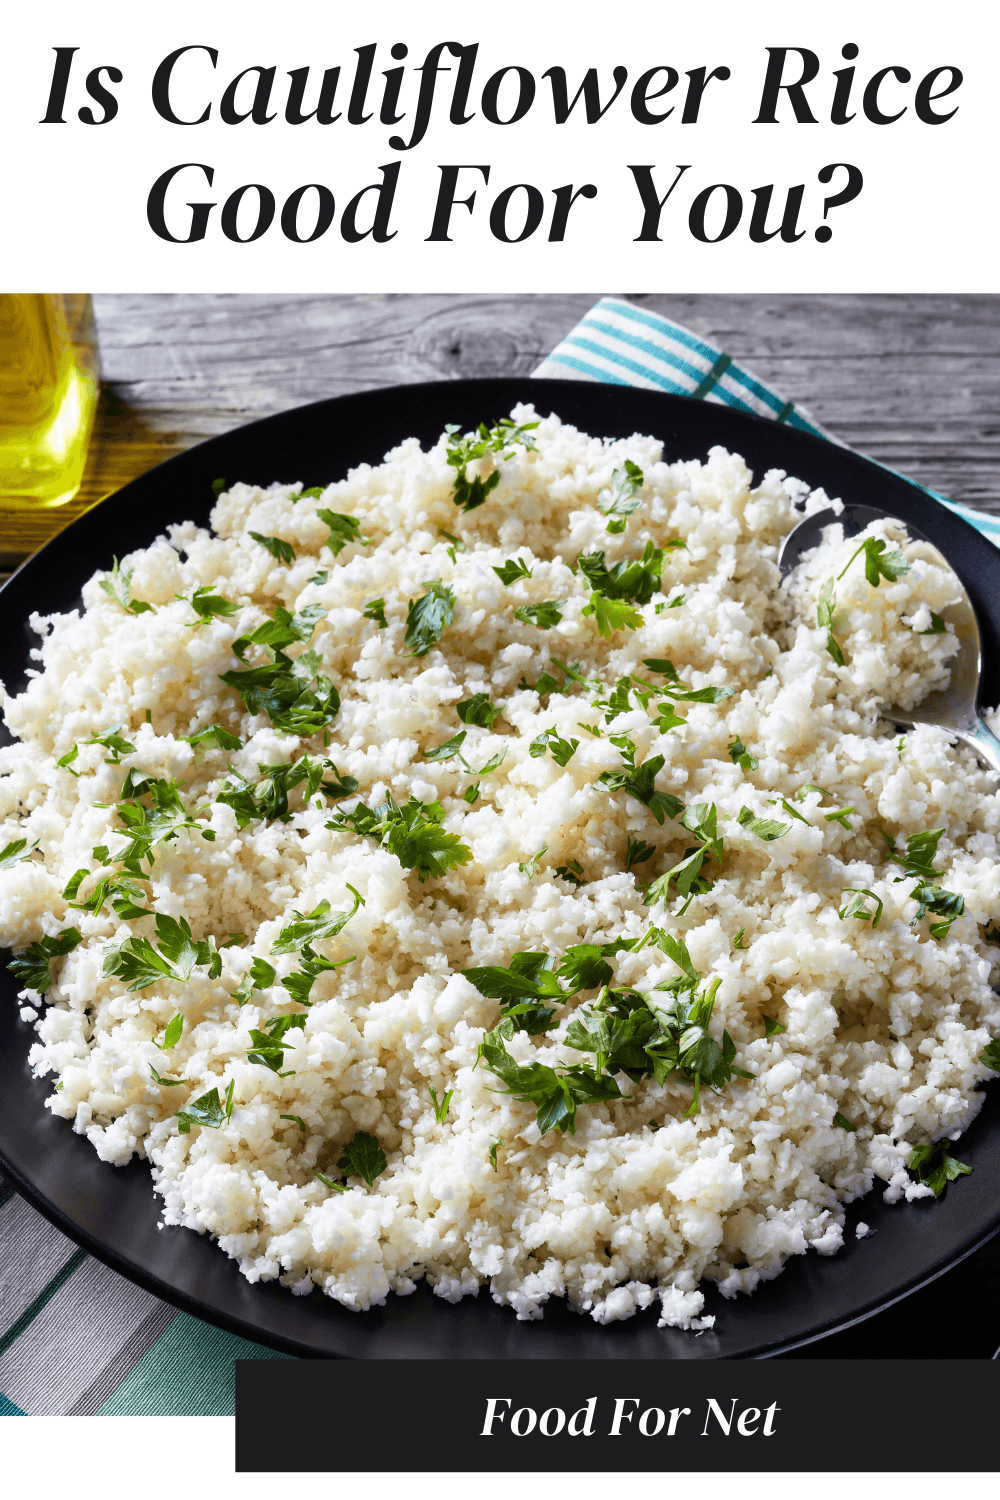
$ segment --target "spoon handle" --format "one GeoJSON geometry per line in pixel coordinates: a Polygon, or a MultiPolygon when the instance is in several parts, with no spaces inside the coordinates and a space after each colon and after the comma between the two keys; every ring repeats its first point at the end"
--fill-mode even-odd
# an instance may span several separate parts
{"type": "Polygon", "coordinates": [[[978,713],[965,730],[951,730],[961,740],[972,748],[983,762],[993,771],[1000,773],[1000,741],[987,726],[978,713]]]}

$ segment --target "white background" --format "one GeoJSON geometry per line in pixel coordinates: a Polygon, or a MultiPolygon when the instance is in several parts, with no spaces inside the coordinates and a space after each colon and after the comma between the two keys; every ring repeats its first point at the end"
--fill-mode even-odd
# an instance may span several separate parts
{"type": "Polygon", "coordinates": [[[989,291],[999,289],[995,174],[996,8],[964,0],[945,8],[922,0],[844,0],[831,7],[774,0],[719,0],[682,6],[665,1],[511,0],[496,8],[429,0],[419,6],[384,0],[378,7],[310,0],[280,6],[255,0],[178,0],[153,8],[112,0],[46,0],[5,21],[0,121],[8,218],[0,282],[8,291],[71,285],[109,291],[544,291],[625,288],[688,291],[989,291]],[[213,190],[195,170],[178,179],[169,221],[186,233],[186,200],[221,202],[244,182],[265,183],[281,205],[291,190],[309,181],[327,184],[338,202],[335,225],[314,244],[292,244],[275,224],[255,243],[233,244],[220,233],[218,205],[201,244],[167,244],[146,224],[146,195],[160,173],[181,162],[203,162],[216,170],[213,190]],[[432,44],[480,42],[467,126],[447,120],[454,72],[440,76],[428,136],[410,152],[388,148],[390,134],[410,135],[418,76],[408,71],[400,101],[408,116],[396,127],[379,124],[378,107],[392,42],[408,44],[407,68],[419,66],[432,44]],[[313,108],[322,68],[342,65],[338,107],[345,109],[358,46],[378,42],[367,124],[289,125],[282,117],[290,68],[314,67],[305,109],[313,108]],[[489,233],[488,212],[496,192],[519,181],[533,183],[551,206],[555,186],[593,182],[599,196],[575,203],[564,244],[547,243],[548,221],[523,244],[502,244],[489,233]],[[810,47],[820,57],[820,76],[807,90],[818,123],[797,125],[784,98],[776,125],[754,125],[769,46],[810,47]],[[339,215],[350,197],[395,159],[402,163],[389,244],[344,242],[339,215]],[[564,66],[573,96],[587,67],[598,67],[606,99],[615,63],[628,67],[630,81],[602,121],[588,126],[581,103],[563,126],[555,125],[546,67],[564,66]],[[753,187],[775,183],[775,211],[789,186],[805,184],[801,242],[752,245],[746,233],[753,187]],[[451,244],[427,243],[441,162],[487,162],[492,168],[488,189],[474,173],[463,180],[478,189],[474,212],[455,209],[451,244]],[[254,64],[277,67],[272,124],[222,124],[217,106],[228,81],[254,64]],[[538,86],[534,105],[522,121],[502,128],[483,120],[478,101],[489,74],[515,62],[532,70],[538,86]],[[746,205],[741,226],[720,244],[700,244],[688,231],[688,209],[696,192],[719,181],[739,188],[746,205]],[[217,69],[204,53],[188,54],[176,70],[178,108],[213,106],[204,126],[172,126],[153,111],[149,87],[157,64],[177,46],[216,46],[217,69]],[[692,164],[662,212],[662,243],[635,243],[642,213],[629,163],[652,164],[662,194],[682,162],[692,164]],[[635,123],[627,100],[636,77],[660,63],[677,68],[681,83],[655,110],[676,102],[674,115],[656,127],[635,123]],[[958,65],[966,80],[940,110],[960,106],[950,123],[928,127],[912,110],[916,84],[932,67],[958,65]],[[84,74],[100,64],[122,69],[118,117],[102,127],[80,123],[84,74]],[[828,214],[834,237],[824,245],[813,238],[830,188],[816,181],[819,167],[844,160],[857,165],[865,177],[860,197],[828,214]],[[888,80],[881,97],[887,111],[910,106],[897,123],[878,127],[861,114],[861,92],[873,72],[892,63],[911,70],[910,84],[888,80]],[[56,47],[78,45],[63,125],[42,124],[56,47]],[[846,42],[859,46],[851,123],[830,124],[833,77],[846,42]],[[729,66],[730,81],[710,83],[697,125],[679,122],[688,69],[729,66]]]}

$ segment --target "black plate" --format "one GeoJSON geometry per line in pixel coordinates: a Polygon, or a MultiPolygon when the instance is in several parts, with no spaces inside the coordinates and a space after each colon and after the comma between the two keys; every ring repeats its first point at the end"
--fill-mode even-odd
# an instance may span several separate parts
{"type": "MultiPolygon", "coordinates": [[[[793,1349],[860,1321],[925,1284],[969,1254],[1000,1227],[1000,1100],[995,1089],[962,1143],[962,1155],[976,1170],[949,1188],[942,1201],[884,1206],[878,1189],[848,1211],[847,1245],[835,1257],[795,1256],[782,1275],[752,1296],[726,1302],[710,1287],[705,1311],[717,1314],[716,1329],[699,1336],[655,1328],[655,1311],[603,1329],[552,1301],[543,1322],[523,1323],[491,1301],[488,1290],[451,1307],[425,1289],[364,1314],[350,1313],[316,1292],[303,1300],[272,1282],[251,1287],[210,1239],[179,1228],[156,1230],[159,1213],[145,1162],[120,1169],[101,1163],[88,1142],[42,1108],[48,1085],[32,1080],[25,1061],[33,1033],[18,1017],[15,986],[4,971],[0,975],[0,1167],[34,1206],[93,1254],[157,1295],[224,1328],[299,1356],[691,1358],[766,1356],[793,1349]],[[859,1217],[878,1232],[861,1242],[852,1233],[859,1217]]],[[[650,433],[662,440],[666,460],[701,457],[716,443],[741,453],[758,477],[771,467],[785,469],[832,496],[874,504],[913,521],[951,560],[975,603],[985,644],[984,702],[1000,699],[1000,550],[920,490],[846,449],[716,404],[626,388],[574,382],[492,379],[393,388],[321,402],[253,423],[171,459],[84,515],[21,568],[0,593],[0,676],[10,692],[20,691],[34,638],[26,623],[31,611],[48,613],[77,607],[81,585],[96,569],[153,540],[171,521],[209,522],[213,479],[326,483],[363,461],[379,463],[388,449],[414,433],[426,447],[450,420],[466,427],[507,413],[521,399],[603,437],[650,433]]]]}

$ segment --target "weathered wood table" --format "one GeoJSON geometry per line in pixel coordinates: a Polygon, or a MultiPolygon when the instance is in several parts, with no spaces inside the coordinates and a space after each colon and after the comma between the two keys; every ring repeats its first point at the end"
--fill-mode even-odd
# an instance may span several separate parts
{"type": "MultiPolygon", "coordinates": [[[[105,385],[81,494],[60,510],[0,514],[0,568],[12,567],[102,496],[195,442],[266,414],[326,397],[374,387],[446,378],[529,373],[594,302],[597,295],[461,295],[316,296],[292,295],[95,295],[105,385]]],[[[988,296],[756,296],[628,294],[632,299],[704,334],[785,396],[801,404],[842,440],[956,500],[1000,514],[1000,298],[988,296]]]]}

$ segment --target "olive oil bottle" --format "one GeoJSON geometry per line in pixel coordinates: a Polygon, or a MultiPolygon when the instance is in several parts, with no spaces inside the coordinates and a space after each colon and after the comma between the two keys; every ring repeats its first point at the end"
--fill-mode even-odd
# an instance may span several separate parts
{"type": "Polygon", "coordinates": [[[0,294],[0,508],[19,509],[59,506],[73,498],[80,486],[98,395],[99,363],[90,296],[75,294],[0,294]]]}

